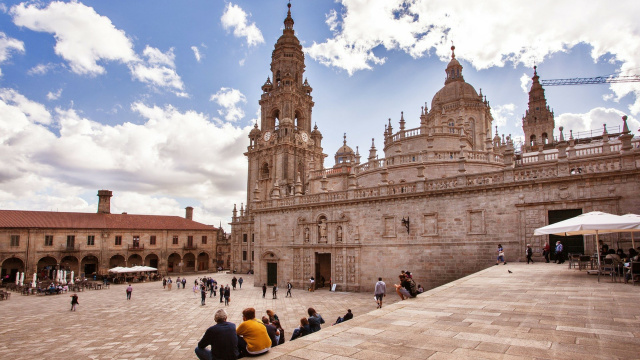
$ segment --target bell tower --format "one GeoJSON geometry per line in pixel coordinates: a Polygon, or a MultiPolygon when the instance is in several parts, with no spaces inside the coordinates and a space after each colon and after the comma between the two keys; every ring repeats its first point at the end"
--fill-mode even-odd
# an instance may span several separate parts
{"type": "Polygon", "coordinates": [[[322,137],[317,129],[312,130],[312,110],[314,103],[311,94],[312,88],[304,77],[305,65],[302,47],[293,29],[294,21],[291,15],[291,4],[289,3],[284,25],[283,33],[277,41],[273,50],[270,68],[271,74],[262,86],[262,93],[259,103],[261,110],[260,127],[256,124],[250,134],[250,145],[246,154],[249,163],[247,201],[248,207],[253,202],[304,194],[307,190],[308,176],[311,171],[322,169],[325,156],[322,152],[321,141],[322,137]]]}
{"type": "Polygon", "coordinates": [[[537,66],[534,66],[534,76],[532,77],[533,83],[529,93],[528,109],[523,119],[523,129],[525,136],[525,151],[536,151],[538,145],[542,145],[553,142],[553,132],[555,127],[554,114],[547,104],[543,87],[540,83],[537,73],[537,66]]]}

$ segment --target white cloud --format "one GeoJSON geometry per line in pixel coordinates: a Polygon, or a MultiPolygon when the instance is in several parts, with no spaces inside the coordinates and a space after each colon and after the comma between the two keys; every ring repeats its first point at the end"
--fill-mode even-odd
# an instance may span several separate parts
{"type": "Polygon", "coordinates": [[[246,38],[247,44],[250,46],[254,46],[265,42],[262,33],[254,23],[248,24],[247,14],[240,6],[228,3],[221,18],[221,24],[226,31],[232,30],[235,37],[242,37],[246,38]]]}
{"type": "Polygon", "coordinates": [[[97,75],[105,72],[105,68],[98,64],[99,61],[119,61],[125,63],[135,61],[137,57],[135,53],[131,42],[122,30],[118,30],[107,17],[97,14],[94,9],[77,2],[51,2],[44,9],[37,4],[29,4],[23,3],[13,6],[10,11],[15,24],[36,31],[52,33],[56,39],[55,52],[69,62],[72,71],[79,74],[97,75]]]}
{"type": "MultiPolygon", "coordinates": [[[[622,116],[627,115],[619,110],[610,108],[598,107],[586,113],[579,114],[569,113],[564,113],[555,118],[556,129],[563,125],[565,136],[568,140],[570,130],[573,131],[574,136],[578,136],[579,132],[594,130],[597,133],[601,133],[603,128],[603,124],[605,124],[609,133],[620,132],[623,126],[622,116]]],[[[627,122],[629,129],[635,135],[640,127],[640,122],[629,115],[627,122]]]]}
{"type": "Polygon", "coordinates": [[[194,53],[195,58],[197,62],[201,62],[202,55],[201,54],[197,46],[191,46],[191,49],[194,53]]]}
{"type": "MultiPolygon", "coordinates": [[[[455,41],[458,58],[466,60],[477,69],[484,69],[495,66],[504,66],[508,63],[530,65],[543,63],[544,59],[557,52],[566,52],[576,45],[586,43],[592,47],[591,55],[594,61],[607,54],[612,54],[611,60],[622,64],[620,69],[623,75],[635,74],[640,66],[640,23],[637,19],[637,0],[608,1],[604,0],[592,0],[586,8],[580,0],[543,0],[533,3],[494,0],[480,1],[379,0],[338,0],[345,7],[340,15],[334,11],[327,14],[327,24],[334,33],[333,37],[321,43],[315,43],[304,50],[312,57],[326,65],[344,69],[350,74],[384,63],[384,59],[374,55],[373,50],[380,47],[390,50],[400,50],[415,58],[434,53],[445,61],[450,57],[450,40],[455,41]],[[580,8],[579,15],[567,18],[567,14],[575,13],[580,8]]],[[[610,84],[617,99],[633,93],[635,101],[629,108],[634,115],[640,113],[640,84],[636,83],[610,84]]]]}
{"type": "Polygon", "coordinates": [[[184,84],[182,80],[175,70],[175,56],[173,52],[173,48],[169,49],[165,54],[158,49],[147,45],[142,54],[146,57],[146,62],[141,62],[133,63],[129,65],[133,78],[150,85],[165,88],[171,88],[178,97],[188,97],[187,93],[177,90],[184,90],[184,84]]]}
{"type": "Polygon", "coordinates": [[[524,93],[528,94],[530,90],[532,84],[532,80],[529,74],[523,73],[524,74],[520,77],[520,81],[521,89],[522,89],[524,93]]]}
{"type": "Polygon", "coordinates": [[[509,119],[513,119],[514,117],[515,108],[516,108],[515,104],[509,103],[511,104],[500,105],[491,107],[492,113],[494,119],[493,126],[503,127],[509,123],[509,119]]]}
{"type": "Polygon", "coordinates": [[[239,104],[247,102],[246,98],[238,89],[226,88],[223,87],[215,94],[211,96],[210,101],[214,101],[224,109],[217,112],[221,115],[224,116],[226,121],[236,121],[244,117],[244,111],[239,106],[239,104]]]}
{"type": "Polygon", "coordinates": [[[48,64],[39,64],[33,67],[27,71],[28,76],[29,75],[43,75],[52,70],[56,67],[56,64],[50,63],[46,63],[48,64]]]}
{"type": "Polygon", "coordinates": [[[175,68],[175,61],[174,48],[170,48],[165,54],[158,49],[147,45],[143,51],[143,55],[147,58],[147,62],[151,65],[157,66],[157,65],[169,67],[173,69],[175,68]]]}
{"type": "MultiPolygon", "coordinates": [[[[14,38],[7,37],[4,32],[0,32],[0,64],[1,64],[8,60],[13,52],[18,52],[23,53],[25,52],[24,43],[21,41],[14,38]]],[[[0,68],[0,70],[0,76],[2,73],[0,68]]]]}
{"type": "Polygon", "coordinates": [[[227,218],[230,212],[229,206],[234,200],[243,196],[246,173],[246,160],[242,154],[251,127],[240,128],[227,123],[217,125],[207,115],[193,111],[181,112],[170,106],[150,106],[140,102],[131,105],[131,109],[145,120],[143,124],[124,123],[116,126],[104,125],[85,117],[72,109],[56,108],[52,117],[43,105],[29,100],[12,89],[0,89],[0,181],[3,185],[0,191],[0,208],[9,208],[70,211],[95,211],[94,196],[97,189],[107,188],[114,191],[114,209],[120,212],[184,215],[184,209],[173,198],[193,199],[190,205],[200,209],[195,220],[217,225],[220,219],[227,218]],[[91,193],[89,203],[81,199],[91,193]],[[54,133],[49,127],[54,127],[60,132],[54,133]],[[208,199],[215,193],[215,201],[208,199]]]}
{"type": "Polygon", "coordinates": [[[50,99],[50,101],[59,99],[62,93],[63,89],[61,88],[54,93],[55,92],[48,92],[48,94],[46,96],[49,101],[50,99]]]}

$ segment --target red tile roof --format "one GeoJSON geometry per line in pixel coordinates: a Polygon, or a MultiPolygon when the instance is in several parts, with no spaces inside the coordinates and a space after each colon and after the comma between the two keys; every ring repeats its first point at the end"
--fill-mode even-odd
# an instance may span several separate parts
{"type": "Polygon", "coordinates": [[[194,230],[209,231],[218,230],[213,226],[200,223],[177,216],[149,215],[119,214],[84,213],[5,210],[0,210],[0,228],[45,228],[50,229],[54,228],[75,229],[105,229],[168,230],[194,230]]]}

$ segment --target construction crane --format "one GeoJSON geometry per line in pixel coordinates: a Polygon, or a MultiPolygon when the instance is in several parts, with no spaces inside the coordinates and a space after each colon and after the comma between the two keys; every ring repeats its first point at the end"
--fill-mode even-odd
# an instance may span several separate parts
{"type": "Polygon", "coordinates": [[[541,85],[546,86],[576,85],[592,84],[615,83],[640,82],[640,75],[622,76],[610,75],[608,76],[602,76],[587,78],[580,78],[558,79],[542,80],[540,81],[541,85]]]}

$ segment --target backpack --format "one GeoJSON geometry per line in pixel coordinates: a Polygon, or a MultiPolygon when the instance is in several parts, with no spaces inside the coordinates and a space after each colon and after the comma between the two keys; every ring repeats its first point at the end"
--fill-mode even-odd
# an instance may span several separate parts
{"type": "Polygon", "coordinates": [[[415,281],[411,278],[409,279],[410,285],[410,294],[412,297],[416,297],[418,293],[417,291],[417,287],[415,281]]]}

